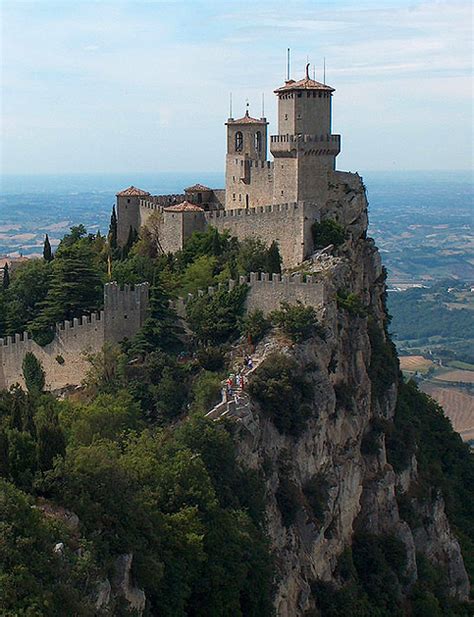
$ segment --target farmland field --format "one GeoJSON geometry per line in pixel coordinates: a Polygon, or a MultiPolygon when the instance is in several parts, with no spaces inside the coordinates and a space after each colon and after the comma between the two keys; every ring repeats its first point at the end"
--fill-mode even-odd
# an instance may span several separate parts
{"type": "Polygon", "coordinates": [[[436,379],[442,381],[457,382],[470,383],[474,383],[474,371],[464,370],[451,370],[451,371],[443,373],[436,375],[436,379]]]}
{"type": "Polygon", "coordinates": [[[461,436],[464,441],[474,440],[474,396],[467,392],[452,388],[441,387],[429,381],[425,381],[420,384],[420,388],[426,393],[436,400],[443,408],[446,415],[451,421],[453,427],[461,436]]]}
{"type": "Polygon", "coordinates": [[[399,356],[400,363],[400,367],[402,371],[415,372],[425,372],[429,370],[434,365],[431,360],[427,359],[420,355],[412,355],[408,356],[399,356]]]}

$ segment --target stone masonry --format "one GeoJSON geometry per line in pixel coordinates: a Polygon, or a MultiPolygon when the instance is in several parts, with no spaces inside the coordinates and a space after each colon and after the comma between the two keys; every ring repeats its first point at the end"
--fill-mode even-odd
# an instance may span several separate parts
{"type": "Polygon", "coordinates": [[[104,286],[104,310],[99,313],[87,315],[57,324],[54,340],[44,347],[40,346],[25,333],[0,339],[0,389],[7,388],[16,383],[24,386],[22,371],[23,358],[27,352],[32,352],[41,362],[46,375],[46,389],[55,390],[72,385],[80,384],[90,366],[85,355],[99,352],[105,343],[116,343],[125,338],[131,338],[143,324],[148,306],[148,282],[133,287],[126,285],[122,290],[115,282],[104,286]]]}
{"type": "Polygon", "coordinates": [[[285,267],[296,266],[313,252],[311,225],[325,215],[329,187],[339,183],[334,161],[340,150],[340,135],[332,135],[332,97],[334,89],[310,78],[308,64],[305,77],[298,81],[288,79],[282,87],[275,90],[278,100],[278,134],[268,137],[268,123],[265,117],[252,118],[247,110],[242,118],[228,118],[226,123],[227,143],[225,189],[212,189],[201,184],[188,187],[183,194],[152,196],[147,191],[131,186],[117,194],[118,238],[120,244],[125,244],[131,228],[138,230],[155,214],[155,224],[159,226],[159,248],[164,252],[177,252],[193,232],[205,230],[209,226],[216,226],[220,231],[227,230],[238,238],[259,237],[269,244],[274,240],[278,243],[285,267]],[[274,160],[267,160],[268,143],[274,160]]]}

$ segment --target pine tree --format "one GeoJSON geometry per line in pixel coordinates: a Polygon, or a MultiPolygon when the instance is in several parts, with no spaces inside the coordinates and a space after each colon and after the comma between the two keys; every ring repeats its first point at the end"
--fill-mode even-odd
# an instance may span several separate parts
{"type": "Polygon", "coordinates": [[[148,314],[143,326],[136,336],[131,347],[132,353],[145,354],[160,349],[167,351],[171,351],[180,346],[180,336],[182,332],[177,314],[170,307],[169,302],[169,298],[161,283],[155,279],[150,290],[150,296],[148,314]]]}
{"type": "Polygon", "coordinates": [[[117,226],[117,218],[116,213],[115,206],[113,206],[110,222],[108,238],[110,247],[114,251],[118,245],[117,226]]]}
{"type": "Polygon", "coordinates": [[[78,243],[72,246],[64,247],[54,260],[52,266],[52,272],[49,290],[43,305],[43,309],[37,318],[29,324],[29,330],[38,343],[44,345],[51,341],[54,336],[53,324],[66,319],[70,320],[75,316],[98,310],[101,304],[103,296],[103,287],[98,271],[94,264],[94,255],[90,246],[78,243]]]}
{"type": "Polygon", "coordinates": [[[44,242],[43,253],[43,257],[46,262],[51,262],[53,258],[53,256],[48,234],[46,234],[44,242]]]}
{"type": "Polygon", "coordinates": [[[5,263],[3,270],[3,275],[2,286],[3,290],[9,289],[8,288],[10,284],[10,277],[8,263],[5,263]]]}
{"type": "Polygon", "coordinates": [[[267,252],[266,260],[267,272],[270,273],[281,273],[281,267],[282,259],[279,250],[278,244],[274,240],[270,246],[267,252]]]}

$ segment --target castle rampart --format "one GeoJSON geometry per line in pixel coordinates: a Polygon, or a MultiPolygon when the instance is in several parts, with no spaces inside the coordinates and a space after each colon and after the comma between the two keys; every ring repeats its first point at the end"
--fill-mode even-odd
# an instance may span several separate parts
{"type": "Polygon", "coordinates": [[[148,304],[148,284],[144,283],[134,287],[126,286],[121,290],[115,282],[104,286],[104,310],[99,313],[95,313],[56,324],[54,340],[46,346],[40,346],[29,337],[28,333],[18,334],[0,340],[0,388],[7,388],[16,383],[24,386],[22,371],[23,358],[27,352],[32,352],[42,363],[46,378],[46,389],[54,390],[68,386],[80,384],[90,366],[84,354],[100,352],[105,342],[116,343],[125,338],[133,336],[143,324],[148,304]]]}
{"type": "MultiPolygon", "coordinates": [[[[221,284],[217,287],[209,287],[207,291],[209,295],[215,294],[218,289],[232,289],[238,284],[247,284],[249,288],[246,298],[245,307],[247,311],[262,310],[266,315],[280,307],[283,302],[293,304],[298,301],[313,307],[319,311],[327,300],[325,286],[323,280],[310,275],[305,276],[301,274],[287,275],[260,273],[250,273],[250,276],[240,276],[238,282],[232,279],[226,284],[221,284]]],[[[186,312],[186,305],[196,297],[192,293],[185,298],[179,298],[177,305],[178,314],[184,318],[186,312]]],[[[196,295],[201,296],[205,294],[205,290],[199,290],[196,295]]]]}
{"type": "Polygon", "coordinates": [[[312,242],[310,230],[313,222],[319,219],[319,208],[314,203],[296,202],[298,203],[277,204],[246,209],[242,208],[204,213],[206,222],[221,231],[228,230],[232,235],[242,239],[249,237],[260,238],[264,243],[269,244],[274,240],[278,243],[285,267],[295,266],[305,259],[312,250],[312,242]]]}

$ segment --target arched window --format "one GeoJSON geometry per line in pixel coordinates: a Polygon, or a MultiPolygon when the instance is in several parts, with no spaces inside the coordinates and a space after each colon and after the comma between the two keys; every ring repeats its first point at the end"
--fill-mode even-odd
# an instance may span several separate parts
{"type": "Polygon", "coordinates": [[[255,148],[256,152],[261,152],[262,146],[262,136],[260,131],[257,131],[255,134],[255,148]]]}
{"type": "Polygon", "coordinates": [[[239,152],[243,150],[243,135],[241,131],[237,131],[235,135],[235,148],[236,152],[239,152]]]}

